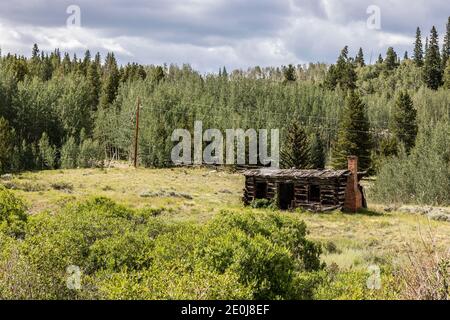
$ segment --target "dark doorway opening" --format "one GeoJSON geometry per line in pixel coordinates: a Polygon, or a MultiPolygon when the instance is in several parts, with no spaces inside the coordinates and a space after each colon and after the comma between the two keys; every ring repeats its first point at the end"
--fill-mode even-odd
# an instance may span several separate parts
{"type": "Polygon", "coordinates": [[[278,187],[279,206],[281,210],[286,210],[290,209],[292,201],[294,200],[294,184],[292,183],[280,183],[278,187]]]}
{"type": "Polygon", "coordinates": [[[308,201],[311,202],[315,202],[319,203],[321,199],[320,198],[320,186],[318,185],[311,185],[309,186],[308,201]]]}
{"type": "Polygon", "coordinates": [[[261,182],[257,182],[256,185],[256,199],[266,199],[267,197],[267,183],[261,182]]]}

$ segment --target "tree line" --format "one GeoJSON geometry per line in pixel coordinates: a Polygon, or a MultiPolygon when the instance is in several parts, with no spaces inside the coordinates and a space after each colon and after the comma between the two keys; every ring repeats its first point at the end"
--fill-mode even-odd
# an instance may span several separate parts
{"type": "Polygon", "coordinates": [[[391,48],[373,64],[366,64],[362,48],[355,57],[350,57],[348,46],[342,50],[335,64],[290,65],[282,67],[253,67],[246,70],[228,70],[222,66],[218,73],[201,74],[187,65],[143,65],[132,63],[120,66],[112,52],[102,58],[99,53],[92,56],[88,50],[82,59],[56,50],[50,53],[41,52],[36,44],[29,58],[8,53],[0,57],[0,172],[27,170],[101,166],[109,160],[130,160],[133,156],[133,141],[137,97],[142,103],[138,158],[141,165],[161,167],[171,165],[170,152],[174,144],[169,138],[175,128],[193,130],[194,120],[202,120],[205,127],[223,130],[230,128],[281,129],[282,166],[302,168],[344,167],[346,155],[353,154],[359,155],[361,168],[375,174],[382,170],[385,162],[404,153],[406,158],[415,152],[417,137],[430,127],[435,130],[437,122],[448,126],[450,77],[449,60],[450,20],[440,50],[437,31],[434,26],[425,47],[418,27],[412,58],[406,51],[402,58],[391,48]]]}

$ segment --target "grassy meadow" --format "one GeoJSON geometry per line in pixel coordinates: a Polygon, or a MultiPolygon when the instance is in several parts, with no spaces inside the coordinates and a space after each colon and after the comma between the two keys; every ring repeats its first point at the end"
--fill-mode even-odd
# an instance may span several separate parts
{"type": "MultiPolygon", "coordinates": [[[[119,204],[136,209],[160,209],[162,219],[169,221],[186,221],[201,224],[206,223],[223,210],[263,212],[269,209],[244,208],[241,201],[244,178],[239,173],[220,171],[205,168],[191,169],[181,168],[159,169],[107,168],[105,169],[87,169],[59,170],[21,173],[0,181],[4,185],[24,200],[31,215],[38,215],[44,211],[57,212],[69,203],[85,200],[97,196],[107,197],[119,204]]],[[[346,214],[341,212],[315,213],[300,211],[278,213],[305,221],[309,233],[308,238],[323,244],[324,249],[320,259],[328,265],[336,264],[340,270],[365,270],[371,264],[392,265],[401,264],[412,246],[422,247],[423,243],[433,243],[438,250],[446,250],[450,245],[450,223],[430,220],[423,215],[394,212],[386,212],[382,209],[387,205],[379,205],[371,203],[369,198],[369,210],[358,214],[346,214]]]]}

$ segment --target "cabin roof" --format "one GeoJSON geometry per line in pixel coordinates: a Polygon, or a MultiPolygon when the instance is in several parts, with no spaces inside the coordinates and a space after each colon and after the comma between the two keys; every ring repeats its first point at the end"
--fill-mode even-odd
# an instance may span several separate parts
{"type": "Polygon", "coordinates": [[[347,177],[352,173],[348,170],[332,170],[328,169],[320,170],[310,170],[288,169],[264,168],[259,169],[253,169],[244,171],[243,175],[248,177],[255,176],[253,177],[272,178],[312,178],[325,179],[347,177]]]}

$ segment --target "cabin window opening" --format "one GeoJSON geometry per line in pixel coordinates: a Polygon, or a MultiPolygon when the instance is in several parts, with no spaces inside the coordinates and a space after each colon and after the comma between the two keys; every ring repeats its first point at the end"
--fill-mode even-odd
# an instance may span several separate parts
{"type": "Polygon", "coordinates": [[[311,202],[320,202],[320,186],[318,185],[311,185],[309,186],[308,201],[311,202]]]}
{"type": "Polygon", "coordinates": [[[267,183],[263,182],[257,182],[256,185],[256,193],[255,198],[258,199],[266,199],[267,197],[267,183]]]}

